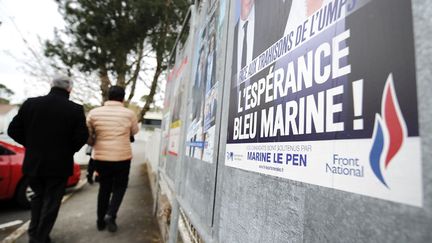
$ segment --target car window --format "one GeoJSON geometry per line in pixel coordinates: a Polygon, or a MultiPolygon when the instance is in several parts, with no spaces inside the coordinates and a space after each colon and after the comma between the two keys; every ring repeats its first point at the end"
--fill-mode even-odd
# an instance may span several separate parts
{"type": "Polygon", "coordinates": [[[11,155],[15,154],[14,152],[8,149],[1,145],[0,146],[0,155],[11,155]]]}

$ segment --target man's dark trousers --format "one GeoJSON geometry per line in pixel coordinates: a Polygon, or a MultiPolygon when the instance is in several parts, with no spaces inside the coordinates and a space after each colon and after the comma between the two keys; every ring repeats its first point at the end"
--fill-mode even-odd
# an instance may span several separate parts
{"type": "Polygon", "coordinates": [[[49,234],[54,226],[60,207],[63,195],[64,195],[67,182],[67,177],[29,177],[29,185],[35,193],[31,201],[31,220],[28,232],[30,240],[30,243],[42,243],[49,242],[49,234]]]}
{"type": "Polygon", "coordinates": [[[97,216],[99,221],[104,220],[105,215],[109,215],[114,219],[116,219],[118,211],[122,201],[127,188],[129,178],[130,164],[130,160],[120,161],[112,162],[114,161],[101,161],[95,160],[96,169],[99,174],[99,184],[100,184],[98,196],[98,203],[97,216]]]}

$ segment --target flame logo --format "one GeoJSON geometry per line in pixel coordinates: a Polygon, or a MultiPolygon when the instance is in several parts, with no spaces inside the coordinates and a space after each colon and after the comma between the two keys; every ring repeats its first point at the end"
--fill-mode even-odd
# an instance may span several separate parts
{"type": "Polygon", "coordinates": [[[376,113],[373,136],[373,144],[370,153],[370,164],[373,172],[382,184],[389,188],[384,178],[383,173],[388,167],[392,160],[400,150],[407,135],[406,124],[401,112],[394,88],[393,77],[390,72],[386,82],[383,94],[381,106],[381,113],[383,117],[382,119],[380,115],[376,113]]]}

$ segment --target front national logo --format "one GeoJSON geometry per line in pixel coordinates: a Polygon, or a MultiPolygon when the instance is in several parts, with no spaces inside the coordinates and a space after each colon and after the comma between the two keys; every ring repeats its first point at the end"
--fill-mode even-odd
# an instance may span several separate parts
{"type": "Polygon", "coordinates": [[[381,105],[381,114],[376,114],[375,119],[374,130],[372,138],[373,140],[373,144],[370,153],[370,164],[373,172],[380,182],[388,188],[389,188],[384,175],[393,159],[402,147],[407,135],[407,131],[406,124],[401,112],[394,88],[393,77],[391,73],[390,73],[387,79],[384,90],[381,105]]]}

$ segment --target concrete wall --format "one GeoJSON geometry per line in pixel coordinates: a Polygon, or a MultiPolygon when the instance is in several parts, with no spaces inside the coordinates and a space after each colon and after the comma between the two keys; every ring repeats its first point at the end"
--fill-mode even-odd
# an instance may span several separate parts
{"type": "Polygon", "coordinates": [[[159,159],[160,155],[159,151],[160,147],[161,135],[161,130],[158,128],[155,129],[150,131],[140,131],[140,133],[143,133],[140,137],[141,140],[144,141],[145,145],[145,149],[144,153],[145,155],[145,159],[148,163],[151,168],[156,169],[158,166],[159,159]]]}

